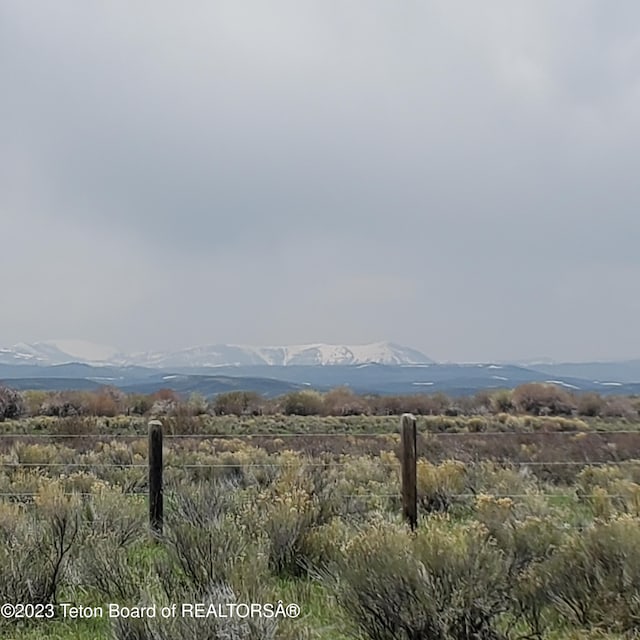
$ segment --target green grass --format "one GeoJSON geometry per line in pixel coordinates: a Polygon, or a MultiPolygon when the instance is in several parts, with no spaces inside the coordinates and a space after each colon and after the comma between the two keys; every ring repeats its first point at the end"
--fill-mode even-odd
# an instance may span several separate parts
{"type": "MultiPolygon", "coordinates": [[[[313,629],[317,637],[326,640],[348,640],[349,636],[345,635],[342,630],[344,624],[336,614],[336,605],[330,593],[320,585],[308,579],[294,580],[279,580],[272,588],[271,598],[274,603],[281,599],[284,604],[295,603],[301,606],[300,618],[288,620],[284,626],[293,630],[305,628],[313,629]]],[[[101,603],[93,597],[73,603],[89,606],[102,606],[105,611],[105,617],[101,619],[59,619],[37,623],[23,628],[14,627],[0,630],[3,638],[21,638],[25,640],[39,640],[45,638],[55,640],[112,640],[110,620],[107,616],[106,602],[101,603]]],[[[148,548],[149,556],[155,556],[155,545],[148,548]]]]}
{"type": "Polygon", "coordinates": [[[110,631],[110,622],[108,618],[101,619],[72,620],[64,619],[58,619],[45,622],[21,629],[14,628],[0,629],[6,639],[40,640],[44,638],[54,640],[113,640],[110,631]]]}

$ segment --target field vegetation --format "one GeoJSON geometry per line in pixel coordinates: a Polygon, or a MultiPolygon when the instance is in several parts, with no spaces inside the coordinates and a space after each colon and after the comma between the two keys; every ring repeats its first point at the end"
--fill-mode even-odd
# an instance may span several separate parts
{"type": "Polygon", "coordinates": [[[360,398],[343,389],[323,395],[306,392],[268,401],[242,392],[212,399],[177,397],[169,391],[147,397],[128,397],[112,389],[93,394],[0,391],[4,421],[0,425],[0,602],[105,607],[109,602],[127,606],[181,603],[298,603],[302,611],[298,617],[194,618],[62,618],[18,621],[0,619],[0,636],[8,638],[76,640],[277,640],[300,639],[415,640],[616,639],[637,637],[640,624],[640,423],[637,398],[578,397],[546,387],[498,391],[464,399],[430,396],[403,398],[360,398]],[[418,415],[418,486],[420,517],[415,533],[401,519],[398,413],[408,410],[418,415]],[[165,430],[165,523],[162,537],[151,537],[147,522],[147,420],[159,416],[165,430]]]}
{"type": "Polygon", "coordinates": [[[149,395],[126,394],[114,387],[107,386],[97,391],[66,391],[62,392],[30,391],[19,392],[0,384],[0,420],[29,416],[51,416],[55,417],[94,416],[197,415],[291,415],[310,416],[397,415],[406,411],[419,415],[472,415],[523,414],[541,416],[576,416],[610,418],[638,419],[640,408],[640,397],[602,396],[596,393],[574,393],[553,384],[527,383],[516,388],[481,391],[472,396],[452,398],[443,393],[396,396],[392,395],[360,396],[346,387],[336,388],[324,394],[311,390],[292,392],[276,398],[266,398],[254,392],[236,391],[221,394],[209,399],[195,393],[186,399],[168,388],[149,395]]]}

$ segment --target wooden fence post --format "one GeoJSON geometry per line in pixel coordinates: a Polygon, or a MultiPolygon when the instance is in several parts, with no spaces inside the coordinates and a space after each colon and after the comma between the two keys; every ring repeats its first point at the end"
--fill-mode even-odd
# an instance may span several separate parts
{"type": "Polygon", "coordinates": [[[406,413],[401,416],[402,470],[402,490],[403,512],[404,517],[413,531],[417,526],[417,470],[416,447],[417,438],[416,423],[415,417],[412,414],[406,413]]]}
{"type": "Polygon", "coordinates": [[[162,479],[163,469],[163,442],[162,423],[158,420],[152,420],[148,423],[149,431],[148,456],[149,472],[149,522],[152,535],[157,536],[161,536],[163,531],[163,485],[162,479]]]}

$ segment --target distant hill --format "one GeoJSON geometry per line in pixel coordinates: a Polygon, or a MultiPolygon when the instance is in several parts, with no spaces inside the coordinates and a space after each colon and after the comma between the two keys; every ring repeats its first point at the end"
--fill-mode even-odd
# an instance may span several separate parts
{"type": "Polygon", "coordinates": [[[36,378],[40,377],[53,378],[85,378],[97,381],[102,384],[115,384],[119,382],[147,378],[158,373],[156,369],[132,366],[119,367],[115,366],[94,366],[84,363],[76,363],[60,364],[48,366],[44,365],[26,364],[22,365],[0,364],[0,378],[36,378]]]}
{"type": "Polygon", "coordinates": [[[34,390],[49,391],[93,391],[105,386],[89,379],[73,378],[50,378],[46,377],[40,378],[6,378],[0,379],[0,384],[5,385],[20,391],[34,390]]]}
{"type": "Polygon", "coordinates": [[[640,394],[640,384],[614,381],[597,381],[509,365],[481,364],[463,364],[383,365],[377,364],[344,365],[340,366],[266,365],[211,367],[180,367],[164,370],[136,367],[97,367],[84,364],[38,367],[27,365],[0,365],[0,382],[19,389],[92,389],[107,385],[113,385],[128,392],[151,393],[163,388],[170,388],[182,393],[198,392],[208,396],[233,390],[255,391],[268,396],[278,395],[299,389],[311,388],[323,391],[340,386],[347,386],[357,393],[368,394],[406,394],[442,392],[456,396],[472,394],[486,389],[513,388],[527,382],[550,382],[574,392],[596,391],[602,394],[640,394]]]}
{"type": "MultiPolygon", "coordinates": [[[[254,391],[266,397],[273,397],[285,394],[292,391],[301,390],[308,387],[303,385],[265,378],[241,378],[226,376],[170,375],[162,378],[114,385],[128,393],[152,394],[162,389],[170,388],[178,393],[188,395],[192,393],[200,393],[205,396],[214,396],[222,393],[239,390],[254,391]]],[[[95,391],[106,385],[92,379],[54,377],[48,378],[27,378],[3,379],[3,383],[17,390],[76,391],[95,391]]]]}
{"type": "Polygon", "coordinates": [[[640,383],[640,360],[628,360],[630,361],[612,362],[559,363],[530,365],[531,369],[551,375],[563,375],[589,379],[603,383],[640,383]]]}
{"type": "Polygon", "coordinates": [[[199,393],[207,397],[233,391],[252,391],[267,397],[276,397],[294,391],[298,391],[309,387],[305,385],[276,379],[253,377],[244,377],[213,375],[167,375],[159,379],[154,379],[122,386],[122,390],[129,393],[151,394],[162,388],[169,388],[178,393],[186,394],[199,393]]]}

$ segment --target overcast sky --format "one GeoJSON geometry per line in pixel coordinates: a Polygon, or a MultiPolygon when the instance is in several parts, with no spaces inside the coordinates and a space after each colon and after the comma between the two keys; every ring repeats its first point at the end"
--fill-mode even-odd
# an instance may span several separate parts
{"type": "Polygon", "coordinates": [[[289,344],[312,342],[361,343],[387,339],[418,348],[437,360],[494,360],[543,356],[568,360],[640,356],[640,3],[633,1],[344,1],[86,2],[3,0],[0,4],[0,268],[0,344],[62,338],[90,340],[128,350],[178,348],[208,343],[289,344]]]}

